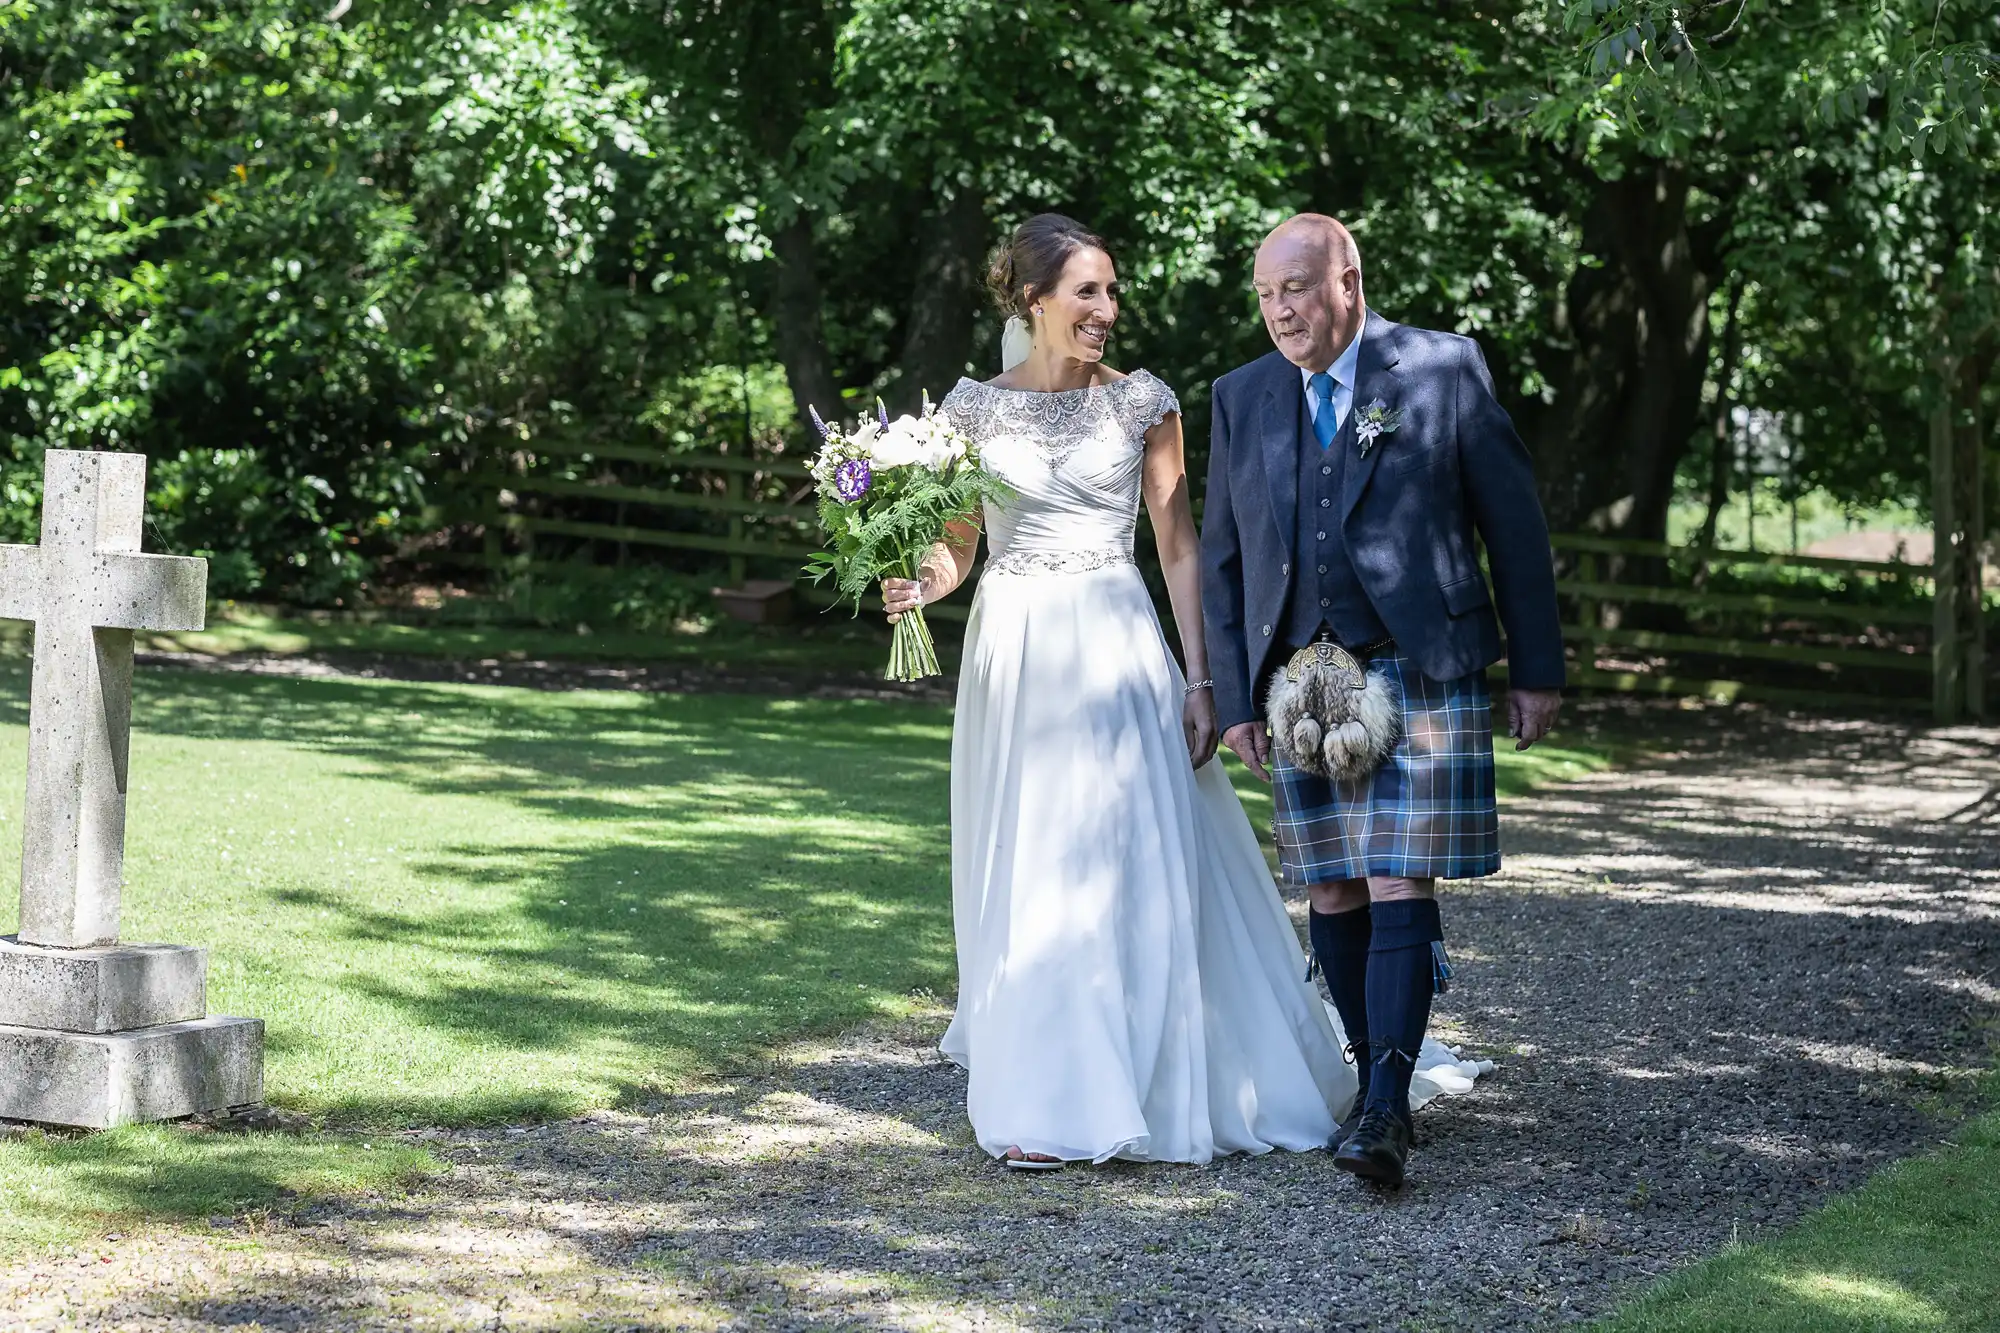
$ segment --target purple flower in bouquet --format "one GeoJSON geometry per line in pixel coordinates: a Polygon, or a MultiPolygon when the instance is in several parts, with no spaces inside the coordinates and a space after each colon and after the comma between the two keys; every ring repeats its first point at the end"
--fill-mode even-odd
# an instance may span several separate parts
{"type": "Polygon", "coordinates": [[[843,502],[852,503],[858,500],[870,490],[873,480],[872,469],[868,459],[852,459],[839,465],[834,474],[834,485],[836,493],[843,502]]]}

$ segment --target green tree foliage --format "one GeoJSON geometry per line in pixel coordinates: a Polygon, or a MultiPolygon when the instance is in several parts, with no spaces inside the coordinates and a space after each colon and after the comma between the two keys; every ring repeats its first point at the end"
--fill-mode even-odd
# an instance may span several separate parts
{"type": "Polygon", "coordinates": [[[1205,382],[1267,348],[1244,280],[1257,239],[1284,213],[1307,207],[1345,217],[1362,240],[1370,302],[1384,314],[1477,337],[1533,450],[1555,523],[1658,535],[1677,482],[1720,475],[1731,405],[1784,413],[1803,475],[1857,501],[1924,494],[1924,415],[1942,394],[1987,422],[1996,325],[1993,102],[2000,12],[1969,3],[1744,0],[1680,7],[1639,0],[1249,2],[1238,0],[363,0],[320,14],[253,0],[0,0],[0,463],[0,539],[28,538],[43,447],[139,448],[152,455],[159,543],[214,556],[216,591],[322,602],[354,597],[413,549],[472,542],[468,496],[522,451],[649,439],[678,451],[802,441],[805,405],[840,411],[882,396],[899,410],[994,362],[999,324],[980,292],[985,259],[1011,223],[1043,208],[1073,212],[1111,239],[1130,293],[1115,360],[1150,367],[1181,389],[1199,462],[1205,382]]]}
{"type": "MultiPolygon", "coordinates": [[[[407,432],[427,351],[388,328],[418,279],[408,209],[366,178],[390,131],[355,95],[374,67],[353,35],[335,26],[296,23],[283,6],[255,5],[220,12],[175,4],[15,5],[0,8],[0,52],[7,93],[0,133],[8,202],[0,222],[0,415],[18,460],[35,463],[42,447],[141,447],[154,455],[164,545],[216,556],[219,593],[271,588],[315,600],[356,581],[381,543],[421,502],[421,452],[407,432]]],[[[10,489],[30,499],[39,467],[9,469],[10,489]]],[[[33,511],[17,502],[4,515],[16,540],[33,511]]]]}

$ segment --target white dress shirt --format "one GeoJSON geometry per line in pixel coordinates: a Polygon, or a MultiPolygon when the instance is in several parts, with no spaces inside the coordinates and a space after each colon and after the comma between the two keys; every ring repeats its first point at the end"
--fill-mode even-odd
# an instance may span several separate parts
{"type": "MultiPolygon", "coordinates": [[[[1365,328],[1365,310],[1362,321],[1349,345],[1327,370],[1335,382],[1331,403],[1336,434],[1343,425],[1353,403],[1359,348],[1365,328]]],[[[1310,421],[1317,424],[1319,407],[1309,385],[1314,371],[1299,367],[1306,396],[1310,421]]]]}

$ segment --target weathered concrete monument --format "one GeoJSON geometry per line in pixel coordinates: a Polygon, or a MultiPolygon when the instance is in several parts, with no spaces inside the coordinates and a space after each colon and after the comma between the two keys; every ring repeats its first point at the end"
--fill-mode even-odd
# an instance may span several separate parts
{"type": "Polygon", "coordinates": [[[0,1117],[94,1128],[187,1115],[262,1100],[262,1021],[206,1015],[206,949],[186,946],[118,943],[135,630],[201,629],[205,614],[206,563],[202,559],[140,554],[147,460],[136,454],[49,450],[46,459],[40,546],[0,545],[0,616],[35,622],[19,936],[0,938],[0,1117]]]}

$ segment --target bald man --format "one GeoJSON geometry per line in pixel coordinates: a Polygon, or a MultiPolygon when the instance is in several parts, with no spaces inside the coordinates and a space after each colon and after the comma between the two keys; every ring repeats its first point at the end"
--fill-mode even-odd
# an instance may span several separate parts
{"type": "Polygon", "coordinates": [[[1254,285],[1274,351],[1214,382],[1211,452],[1203,525],[1203,597],[1215,697],[1224,744],[1274,790],[1276,836],[1285,880],[1309,892],[1312,960],[1327,981],[1361,1077],[1361,1092],[1338,1130],[1335,1164],[1365,1179],[1400,1186],[1411,1144],[1409,1085],[1436,991],[1449,975],[1435,881],[1490,875],[1500,868],[1488,665],[1507,659],[1510,735],[1526,750],[1555,723],[1565,672],[1550,545],[1529,459],[1471,339],[1393,324],[1365,306],[1359,249],[1337,220],[1307,213],[1274,229],[1255,256],[1254,285]],[[1370,774],[1340,782],[1305,771],[1263,718],[1272,680],[1303,650],[1338,644],[1400,700],[1399,739],[1370,774]],[[1492,583],[1481,572],[1476,541],[1484,541],[1492,583]]]}

